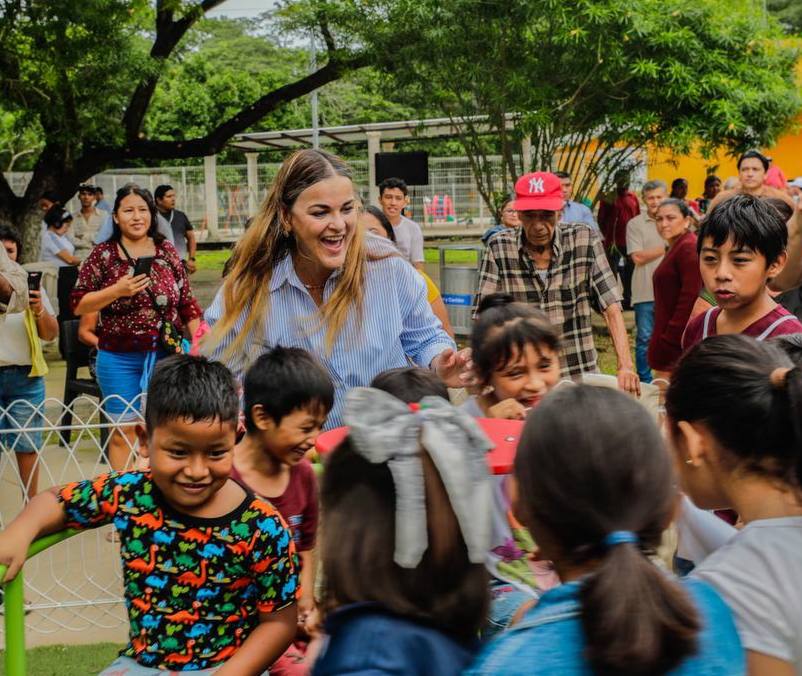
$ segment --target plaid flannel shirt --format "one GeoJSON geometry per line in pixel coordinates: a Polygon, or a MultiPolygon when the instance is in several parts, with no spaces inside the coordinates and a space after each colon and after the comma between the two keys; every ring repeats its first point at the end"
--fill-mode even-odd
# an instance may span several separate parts
{"type": "Polygon", "coordinates": [[[594,306],[603,311],[612,304],[622,302],[617,281],[608,263],[600,234],[585,224],[575,223],[559,223],[555,229],[552,258],[544,281],[537,273],[533,262],[525,249],[526,239],[523,227],[504,230],[490,239],[484,252],[479,271],[479,286],[474,311],[483,297],[493,293],[510,293],[517,301],[533,304],[545,312],[551,322],[561,329],[562,341],[561,365],[563,377],[575,377],[582,373],[597,371],[597,357],[592,332],[591,312],[594,306]]]}

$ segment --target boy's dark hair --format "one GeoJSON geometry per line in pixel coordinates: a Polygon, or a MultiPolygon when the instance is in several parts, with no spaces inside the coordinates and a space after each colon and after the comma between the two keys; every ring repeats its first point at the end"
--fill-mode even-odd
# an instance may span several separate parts
{"type": "Polygon", "coordinates": [[[561,179],[567,179],[571,177],[569,173],[565,171],[556,171],[552,173],[557,177],[561,179]]]}
{"type": "Polygon", "coordinates": [[[750,149],[743,153],[739,158],[737,164],[737,169],[740,170],[742,162],[747,159],[755,158],[759,160],[763,166],[764,170],[768,171],[771,160],[756,149],[750,149]]]}
{"type": "Polygon", "coordinates": [[[354,603],[377,603],[392,613],[434,626],[463,640],[473,641],[486,615],[488,578],[484,565],[471,563],[457,520],[441,479],[428,453],[422,451],[429,545],[417,568],[402,568],[394,562],[396,495],[392,474],[386,463],[371,463],[352,449],[350,440],[346,439],[328,458],[321,488],[321,505],[327,521],[323,532],[321,557],[326,584],[323,605],[326,610],[354,603]]]}
{"type": "Polygon", "coordinates": [[[488,383],[494,371],[508,363],[513,356],[522,352],[527,345],[537,346],[545,345],[554,352],[559,352],[560,342],[558,330],[551,324],[543,312],[529,305],[515,301],[510,294],[499,293],[485,296],[477,307],[477,317],[472,329],[471,340],[472,357],[475,369],[480,381],[484,384],[488,383]]]}
{"type": "Polygon", "coordinates": [[[765,203],[775,208],[786,223],[793,217],[793,208],[786,202],[780,198],[772,197],[762,198],[765,203]]]}
{"type": "Polygon", "coordinates": [[[253,406],[260,405],[278,426],[285,416],[300,408],[318,408],[327,413],[332,409],[334,400],[334,389],[330,375],[309,352],[299,348],[277,346],[268,352],[260,356],[248,370],[243,381],[243,401],[246,429],[252,433],[257,430],[253,417],[253,406]]]}
{"type": "Polygon", "coordinates": [[[406,197],[408,194],[408,188],[405,181],[396,177],[390,177],[383,180],[379,185],[379,193],[380,197],[386,189],[400,189],[406,197]]]}
{"type": "Polygon", "coordinates": [[[596,569],[583,581],[580,592],[581,619],[586,639],[585,653],[594,674],[664,674],[695,652],[700,622],[694,605],[683,587],[652,564],[646,556],[655,552],[673,513],[677,497],[671,461],[658,429],[644,407],[620,391],[583,385],[556,389],[529,415],[517,451],[515,466],[523,521],[543,527],[568,562],[578,566],[597,561],[596,569]],[[613,531],[633,531],[640,541],[606,547],[603,540],[613,531]]]}
{"type": "Polygon", "coordinates": [[[759,341],[740,334],[711,337],[698,344],[683,356],[672,375],[666,398],[666,412],[673,426],[682,421],[704,423],[729,457],[733,466],[748,472],[777,480],[799,491],[802,486],[802,370],[776,343],[759,341]],[[790,369],[778,384],[772,384],[772,373],[779,368],[790,369]]]}
{"type": "Polygon", "coordinates": [[[0,224],[0,241],[7,240],[12,241],[16,244],[17,254],[17,261],[22,260],[22,239],[18,231],[14,228],[5,224],[0,224]]]}
{"type": "Polygon", "coordinates": [[[710,174],[705,178],[704,185],[706,187],[711,185],[716,182],[721,182],[721,181],[720,177],[714,174],[710,174]]]}
{"type": "Polygon", "coordinates": [[[764,255],[767,265],[773,264],[786,248],[788,239],[788,228],[777,210],[762,199],[746,194],[737,194],[720,203],[709,213],[702,223],[698,234],[697,249],[700,253],[707,237],[711,239],[715,247],[719,247],[731,238],[737,248],[747,248],[764,255]]]}
{"type": "Polygon", "coordinates": [[[391,241],[396,242],[396,236],[391,223],[381,209],[372,205],[366,206],[364,211],[377,219],[391,241]]]}
{"type": "Polygon", "coordinates": [[[99,185],[98,185],[96,186],[95,187],[95,193],[99,195],[103,195],[105,193],[104,192],[103,188],[99,185]]]}
{"type": "Polygon", "coordinates": [[[377,375],[371,383],[370,387],[382,390],[407,403],[417,403],[426,396],[437,396],[449,401],[448,389],[441,379],[433,372],[427,369],[415,367],[402,367],[385,371],[377,375]]]}
{"type": "Polygon", "coordinates": [[[56,191],[50,190],[45,190],[41,195],[40,199],[45,199],[51,202],[56,203],[60,203],[61,199],[59,195],[56,191]]]}
{"type": "Polygon", "coordinates": [[[145,414],[145,423],[148,434],[152,434],[154,429],[172,420],[181,419],[192,421],[216,420],[236,426],[239,412],[239,402],[236,382],[229,369],[219,362],[209,361],[203,356],[175,355],[158,361],[148,387],[145,414]]]}
{"type": "Polygon", "coordinates": [[[163,184],[156,187],[154,191],[154,199],[157,200],[161,199],[167,192],[174,189],[171,185],[167,184],[163,184]]]}

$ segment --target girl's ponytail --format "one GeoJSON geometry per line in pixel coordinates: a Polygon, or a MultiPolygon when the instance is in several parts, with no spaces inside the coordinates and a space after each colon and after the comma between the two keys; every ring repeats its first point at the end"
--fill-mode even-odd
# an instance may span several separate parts
{"type": "Polygon", "coordinates": [[[594,673],[637,675],[666,673],[694,652],[701,621],[687,592],[647,558],[660,546],[663,531],[671,521],[678,498],[672,461],[659,431],[645,408],[620,391],[582,385],[552,391],[528,418],[516,455],[515,470],[519,488],[519,515],[537,536],[553,544],[555,558],[564,565],[592,571],[580,581],[581,620],[584,630],[587,660],[594,673]]]}
{"type": "Polygon", "coordinates": [[[660,674],[670,671],[696,650],[696,637],[701,625],[697,611],[687,594],[678,583],[651,563],[636,543],[629,541],[606,546],[599,566],[583,585],[580,594],[582,610],[581,618],[586,640],[586,655],[594,674],[660,674]]]}
{"type": "Polygon", "coordinates": [[[790,429],[791,437],[787,446],[787,450],[790,455],[789,461],[786,465],[788,469],[787,482],[798,489],[802,487],[802,368],[796,366],[789,369],[780,367],[774,370],[769,378],[775,390],[781,390],[784,394],[788,405],[787,418],[790,423],[790,429]]]}

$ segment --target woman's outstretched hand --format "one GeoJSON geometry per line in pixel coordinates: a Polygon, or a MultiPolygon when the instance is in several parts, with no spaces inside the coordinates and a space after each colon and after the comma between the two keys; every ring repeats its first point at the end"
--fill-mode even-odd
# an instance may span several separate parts
{"type": "Polygon", "coordinates": [[[448,348],[438,355],[432,362],[432,368],[448,387],[456,388],[465,387],[472,376],[472,369],[471,352],[469,348],[458,351],[448,348]]]}

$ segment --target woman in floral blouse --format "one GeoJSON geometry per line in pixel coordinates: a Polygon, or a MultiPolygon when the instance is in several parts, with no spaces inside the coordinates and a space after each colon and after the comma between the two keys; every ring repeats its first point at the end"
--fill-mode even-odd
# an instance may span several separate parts
{"type": "MultiPolygon", "coordinates": [[[[118,422],[136,418],[140,402],[135,400],[144,392],[156,360],[167,354],[161,337],[165,326],[170,324],[191,334],[197,329],[202,310],[193,296],[187,275],[175,249],[157,230],[156,207],[149,192],[136,186],[122,188],[117,194],[113,210],[114,229],[110,240],[95,246],[81,268],[78,282],[71,295],[74,312],[79,315],[100,311],[97,377],[104,399],[117,394],[105,404],[105,412],[118,422]],[[136,261],[141,257],[154,257],[150,273],[133,276],[136,261]]],[[[109,445],[109,461],[113,469],[122,469],[126,466],[133,439],[133,429],[112,435],[109,445]]]]}

